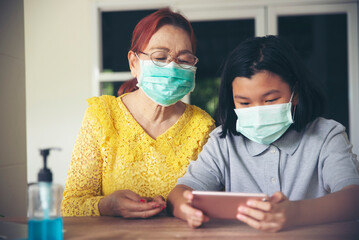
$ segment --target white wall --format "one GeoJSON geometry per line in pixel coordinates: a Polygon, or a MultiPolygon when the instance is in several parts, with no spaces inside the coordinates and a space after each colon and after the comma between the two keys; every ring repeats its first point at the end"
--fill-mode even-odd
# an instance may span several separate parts
{"type": "Polygon", "coordinates": [[[43,147],[61,147],[61,152],[53,151],[48,159],[48,166],[53,171],[54,182],[64,185],[71,158],[74,142],[78,133],[84,113],[87,107],[86,99],[91,97],[91,37],[90,28],[91,0],[24,0],[26,69],[26,106],[27,142],[28,182],[33,182],[37,180],[37,174],[42,165],[42,160],[38,150],[43,147]]]}
{"type": "Polygon", "coordinates": [[[26,169],[26,133],[25,118],[26,114],[25,103],[25,73],[24,28],[23,5],[23,0],[0,0],[0,144],[0,214],[9,217],[22,216],[26,216],[26,200],[27,192],[26,169]]]}

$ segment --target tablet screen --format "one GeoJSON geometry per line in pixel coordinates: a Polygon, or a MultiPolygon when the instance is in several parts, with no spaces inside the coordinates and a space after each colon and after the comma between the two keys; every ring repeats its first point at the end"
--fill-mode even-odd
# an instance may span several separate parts
{"type": "Polygon", "coordinates": [[[196,191],[192,191],[193,196],[192,205],[193,207],[203,211],[204,214],[211,218],[228,219],[236,219],[237,212],[239,205],[245,205],[249,199],[253,199],[261,201],[267,201],[268,197],[266,194],[258,193],[244,193],[228,192],[196,191]]]}

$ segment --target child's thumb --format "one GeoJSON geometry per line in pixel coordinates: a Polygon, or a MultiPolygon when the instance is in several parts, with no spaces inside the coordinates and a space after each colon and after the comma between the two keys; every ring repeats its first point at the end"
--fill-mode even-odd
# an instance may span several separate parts
{"type": "Polygon", "coordinates": [[[281,192],[275,192],[271,197],[271,202],[278,203],[283,201],[287,199],[285,195],[281,192]]]}

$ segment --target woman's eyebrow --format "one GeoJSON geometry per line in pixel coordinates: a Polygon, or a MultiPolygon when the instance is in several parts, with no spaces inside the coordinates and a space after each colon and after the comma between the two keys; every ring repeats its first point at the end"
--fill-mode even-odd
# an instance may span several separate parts
{"type": "Polygon", "coordinates": [[[181,50],[181,52],[180,50],[178,54],[189,53],[193,54],[192,53],[192,51],[188,50],[181,50]]]}
{"type": "Polygon", "coordinates": [[[157,46],[159,47],[153,47],[149,49],[150,51],[155,50],[161,50],[169,52],[169,49],[165,47],[157,46]]]}
{"type": "MultiPolygon", "coordinates": [[[[153,47],[149,49],[149,51],[160,50],[167,52],[171,52],[169,51],[171,50],[165,47],[157,46],[158,47],[153,47]]],[[[185,49],[178,52],[180,53],[177,54],[190,53],[192,54],[192,51],[185,49]]]]}

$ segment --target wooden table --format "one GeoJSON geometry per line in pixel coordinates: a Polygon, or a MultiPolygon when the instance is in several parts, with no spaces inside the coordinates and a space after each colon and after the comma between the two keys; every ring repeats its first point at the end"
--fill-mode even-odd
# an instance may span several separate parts
{"type": "MultiPolygon", "coordinates": [[[[335,223],[302,227],[275,233],[260,232],[244,224],[237,221],[219,220],[212,220],[204,225],[200,228],[196,229],[189,228],[185,222],[175,218],[166,216],[159,216],[149,219],[127,219],[112,217],[63,217],[64,227],[64,239],[162,239],[217,239],[221,240],[226,239],[249,239],[253,240],[260,239],[274,239],[278,240],[285,239],[319,239],[332,240],[336,239],[341,240],[350,239],[359,240],[359,222],[357,221],[335,223]]],[[[26,218],[0,218],[0,221],[14,222],[26,228],[26,218]]]]}

